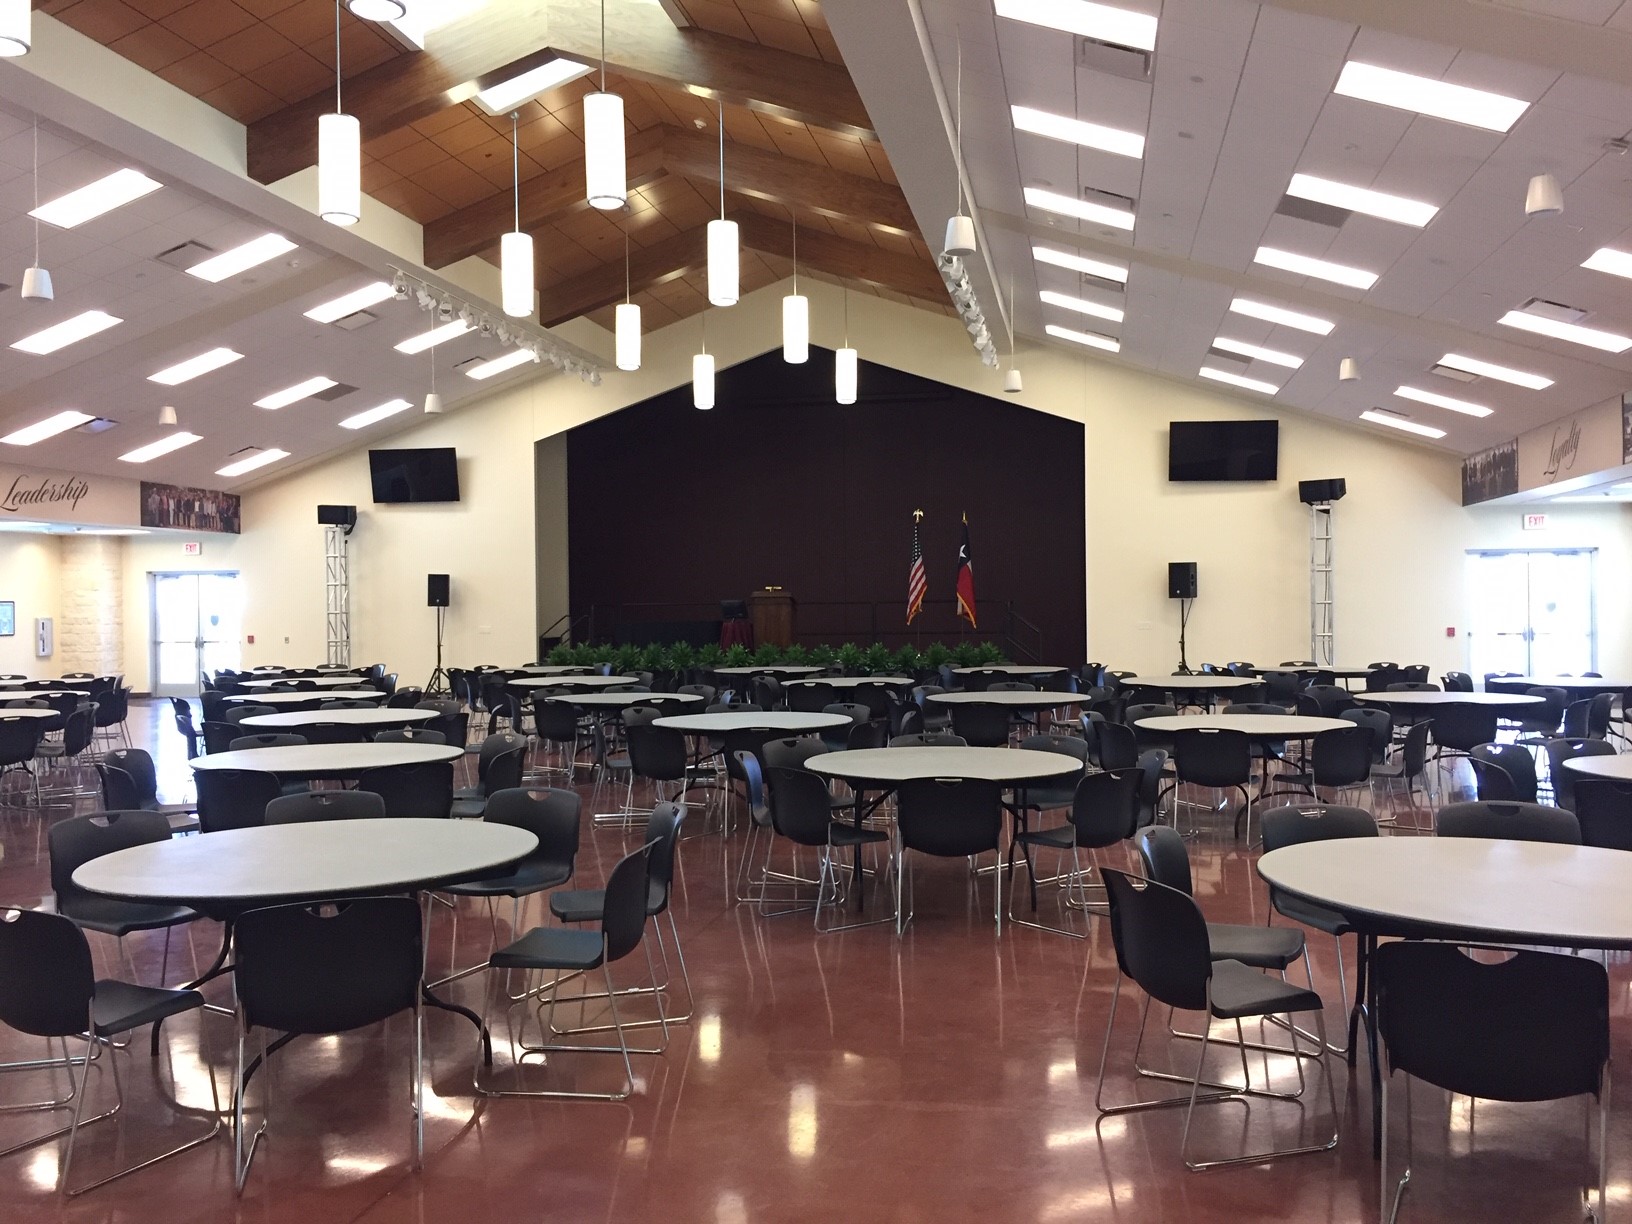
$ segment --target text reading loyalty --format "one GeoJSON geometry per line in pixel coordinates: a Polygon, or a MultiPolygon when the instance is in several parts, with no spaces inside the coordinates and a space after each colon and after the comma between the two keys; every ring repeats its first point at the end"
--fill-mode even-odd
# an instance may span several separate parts
{"type": "Polygon", "coordinates": [[[24,507],[52,504],[67,503],[76,510],[80,500],[87,496],[90,490],[86,482],[73,476],[57,482],[44,477],[33,483],[28,477],[18,476],[12,482],[0,504],[0,510],[15,512],[24,507]]]}

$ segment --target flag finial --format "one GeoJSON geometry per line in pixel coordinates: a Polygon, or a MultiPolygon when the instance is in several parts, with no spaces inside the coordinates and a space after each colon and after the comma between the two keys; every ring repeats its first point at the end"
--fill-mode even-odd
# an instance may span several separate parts
{"type": "Polygon", "coordinates": [[[913,513],[914,522],[920,522],[924,516],[924,512],[920,509],[915,509],[913,513]]]}

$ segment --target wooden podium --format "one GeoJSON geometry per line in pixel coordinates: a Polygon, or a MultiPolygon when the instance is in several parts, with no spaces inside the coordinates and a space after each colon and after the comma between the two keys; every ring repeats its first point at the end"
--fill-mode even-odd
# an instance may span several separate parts
{"type": "Polygon", "coordinates": [[[795,622],[795,601],[792,595],[783,588],[762,588],[751,592],[747,598],[748,610],[756,644],[769,644],[788,647],[794,642],[795,622]]]}

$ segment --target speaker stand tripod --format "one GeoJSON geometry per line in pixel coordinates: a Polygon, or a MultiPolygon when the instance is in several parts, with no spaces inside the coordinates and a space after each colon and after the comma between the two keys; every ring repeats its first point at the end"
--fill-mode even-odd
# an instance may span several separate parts
{"type": "Polygon", "coordinates": [[[1192,674],[1187,662],[1186,653],[1186,631],[1188,618],[1193,605],[1193,600],[1181,599],[1181,619],[1179,639],[1180,659],[1176,674],[1181,675],[1188,675],[1192,674]]]}
{"type": "Polygon", "coordinates": [[[448,682],[448,677],[443,667],[443,645],[446,607],[439,606],[435,608],[436,616],[436,666],[424,690],[426,697],[452,695],[448,682]]]}

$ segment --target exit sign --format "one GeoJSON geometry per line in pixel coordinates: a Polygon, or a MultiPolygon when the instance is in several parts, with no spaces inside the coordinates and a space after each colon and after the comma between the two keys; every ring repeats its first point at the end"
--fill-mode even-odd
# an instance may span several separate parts
{"type": "Polygon", "coordinates": [[[187,556],[200,556],[202,553],[202,545],[201,541],[187,541],[182,544],[183,554],[187,556]]]}
{"type": "Polygon", "coordinates": [[[1522,528],[1527,531],[1548,529],[1548,516],[1544,513],[1528,513],[1523,516],[1522,528]]]}

